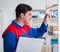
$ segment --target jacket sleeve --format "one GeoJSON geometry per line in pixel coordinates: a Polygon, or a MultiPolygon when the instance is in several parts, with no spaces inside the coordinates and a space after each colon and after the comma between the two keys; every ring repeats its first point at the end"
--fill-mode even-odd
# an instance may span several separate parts
{"type": "Polygon", "coordinates": [[[48,25],[47,27],[43,22],[40,28],[31,28],[30,35],[30,37],[38,38],[43,36],[44,34],[47,30],[48,25]]]}
{"type": "Polygon", "coordinates": [[[10,32],[9,32],[5,34],[4,34],[3,38],[4,48],[4,52],[15,52],[16,48],[16,37],[14,36],[15,35],[10,32]]]}

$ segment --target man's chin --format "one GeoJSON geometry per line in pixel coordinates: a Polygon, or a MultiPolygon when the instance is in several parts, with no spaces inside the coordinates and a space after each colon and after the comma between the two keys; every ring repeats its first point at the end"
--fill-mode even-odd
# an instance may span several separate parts
{"type": "Polygon", "coordinates": [[[30,24],[27,22],[25,22],[25,24],[30,24]]]}

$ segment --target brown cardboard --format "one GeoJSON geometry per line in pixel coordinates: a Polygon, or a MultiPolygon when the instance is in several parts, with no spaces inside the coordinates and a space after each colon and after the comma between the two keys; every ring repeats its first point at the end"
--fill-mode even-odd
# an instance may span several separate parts
{"type": "Polygon", "coordinates": [[[49,26],[50,30],[54,31],[58,31],[58,26],[50,26],[50,28],[49,26]]]}

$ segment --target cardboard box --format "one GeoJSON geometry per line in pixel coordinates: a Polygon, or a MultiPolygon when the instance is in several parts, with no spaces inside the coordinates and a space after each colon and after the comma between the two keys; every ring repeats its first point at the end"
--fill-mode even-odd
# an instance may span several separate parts
{"type": "Polygon", "coordinates": [[[51,26],[49,27],[51,31],[58,31],[58,26],[51,26]]]}

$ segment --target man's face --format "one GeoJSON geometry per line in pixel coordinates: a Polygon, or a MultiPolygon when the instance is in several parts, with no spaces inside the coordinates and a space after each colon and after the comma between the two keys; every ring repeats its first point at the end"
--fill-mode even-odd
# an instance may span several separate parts
{"type": "Polygon", "coordinates": [[[23,20],[24,18],[24,23],[27,23],[25,24],[29,23],[32,18],[32,11],[29,11],[25,14],[23,20]]]}

